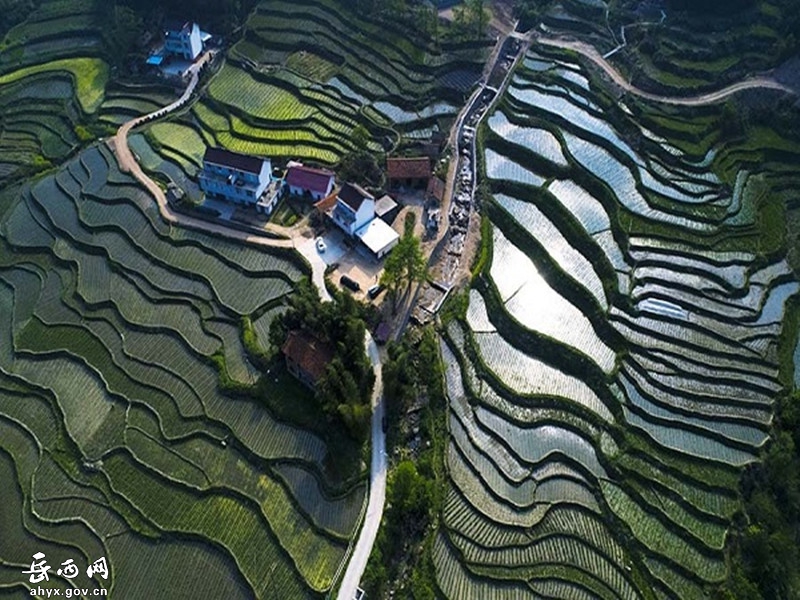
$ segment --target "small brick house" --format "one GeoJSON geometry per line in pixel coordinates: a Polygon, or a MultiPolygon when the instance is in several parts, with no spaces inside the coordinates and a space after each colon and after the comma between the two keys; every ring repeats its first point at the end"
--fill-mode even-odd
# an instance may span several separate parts
{"type": "Polygon", "coordinates": [[[334,358],[334,353],[331,347],[314,336],[300,329],[290,331],[281,350],[285,357],[286,366],[289,372],[309,389],[314,390],[318,382],[324,374],[327,366],[334,358]]]}
{"type": "Polygon", "coordinates": [[[403,186],[413,188],[426,189],[432,175],[431,162],[429,157],[406,158],[398,157],[391,158],[387,158],[387,179],[390,187],[395,188],[403,186]]]}

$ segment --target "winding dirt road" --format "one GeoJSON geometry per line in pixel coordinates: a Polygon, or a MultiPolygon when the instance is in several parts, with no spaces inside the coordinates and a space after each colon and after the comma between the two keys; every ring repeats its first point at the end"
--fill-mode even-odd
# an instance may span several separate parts
{"type": "Polygon", "coordinates": [[[622,89],[637,96],[653,101],[667,104],[687,106],[701,106],[720,102],[732,95],[747,89],[772,89],[794,94],[794,90],[769,77],[763,76],[754,77],[737,82],[719,90],[694,96],[682,97],[661,95],[647,92],[633,85],[591,45],[583,42],[566,40],[533,35],[530,39],[536,43],[572,50],[580,54],[593,62],[604,71],[622,89]]]}
{"type": "Polygon", "coordinates": [[[263,247],[295,248],[312,267],[312,280],[324,301],[332,300],[325,286],[324,276],[326,265],[318,254],[313,240],[301,236],[298,229],[288,229],[271,224],[267,224],[264,235],[249,233],[220,224],[210,222],[174,211],[169,204],[163,191],[156,182],[145,173],[131,151],[128,142],[128,135],[132,129],[151,120],[162,117],[182,107],[191,97],[198,83],[200,69],[212,56],[208,53],[190,69],[191,78],[186,89],[180,98],[166,107],[127,122],[120,127],[115,136],[108,141],[109,146],[115,154],[120,170],[131,175],[146,188],[156,201],[162,218],[169,223],[245,243],[263,247]],[[289,236],[279,239],[267,234],[289,236]]]}

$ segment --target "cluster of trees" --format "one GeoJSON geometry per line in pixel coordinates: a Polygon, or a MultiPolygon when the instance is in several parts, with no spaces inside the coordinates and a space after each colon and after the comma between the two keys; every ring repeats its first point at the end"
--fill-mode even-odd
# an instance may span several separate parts
{"type": "MultiPolygon", "coordinates": [[[[134,11],[141,17],[146,19],[151,15],[164,15],[184,19],[193,19],[202,25],[205,30],[224,35],[228,34],[244,22],[256,3],[256,0],[123,0],[118,4],[134,11]]],[[[114,6],[118,3],[107,3],[114,6]]]]}
{"type": "MultiPolygon", "coordinates": [[[[658,28],[634,29],[629,32],[635,37],[642,36],[645,47],[640,49],[650,54],[655,53],[664,36],[686,26],[700,33],[711,31],[718,32],[728,30],[735,32],[730,41],[717,42],[716,46],[724,49],[727,54],[762,55],[767,51],[769,60],[783,60],[794,56],[800,48],[800,0],[776,0],[770,3],[777,15],[766,16],[760,9],[760,3],[753,0],[667,0],[670,28],[664,28],[659,36],[658,28]],[[766,44],[761,36],[754,34],[756,28],[764,26],[775,31],[775,40],[766,44]],[[748,31],[754,32],[750,35],[742,35],[737,32],[748,31]]],[[[635,0],[624,0],[624,10],[634,11],[639,3],[635,0]]]]}
{"type": "Polygon", "coordinates": [[[7,31],[17,24],[25,20],[30,13],[38,6],[39,2],[36,0],[0,0],[0,36],[4,35],[7,31]]]}
{"type": "Polygon", "coordinates": [[[116,2],[104,2],[97,0],[98,17],[103,25],[104,39],[109,60],[113,64],[120,66],[124,65],[130,56],[136,52],[136,44],[141,35],[146,31],[156,32],[166,19],[170,17],[196,21],[207,31],[224,36],[229,35],[245,22],[250,12],[256,4],[255,0],[123,0],[116,2]]]}
{"type": "Polygon", "coordinates": [[[757,5],[755,0],[668,0],[667,4],[670,9],[677,10],[685,10],[696,13],[707,14],[723,14],[757,5]]]}
{"type": "MultiPolygon", "coordinates": [[[[144,31],[155,31],[167,16],[196,20],[204,29],[218,34],[227,35],[243,24],[257,0],[122,0],[115,2],[96,0],[94,6],[97,19],[102,31],[108,60],[113,64],[122,65],[130,53],[134,52],[137,41],[144,31]]],[[[14,26],[22,22],[41,4],[41,0],[0,0],[0,38],[14,26]]]]}
{"type": "Polygon", "coordinates": [[[372,140],[372,136],[368,129],[362,124],[357,124],[350,135],[356,149],[342,156],[337,167],[337,172],[340,179],[368,187],[381,187],[384,182],[384,172],[380,165],[385,159],[384,155],[374,153],[369,149],[369,145],[372,140]]]}
{"type": "Polygon", "coordinates": [[[439,393],[441,372],[436,334],[430,329],[426,329],[422,337],[416,345],[405,338],[398,343],[391,342],[387,347],[387,355],[382,368],[382,377],[389,418],[399,419],[402,410],[407,407],[422,393],[429,397],[439,393]]]}
{"type": "Polygon", "coordinates": [[[421,248],[420,239],[414,235],[415,217],[414,213],[407,213],[404,225],[404,233],[395,247],[391,251],[384,262],[384,270],[381,276],[380,283],[387,287],[387,292],[392,302],[393,312],[397,307],[397,302],[402,291],[407,294],[410,290],[412,283],[424,280],[427,275],[427,263],[421,248]]]}
{"type": "Polygon", "coordinates": [[[395,25],[400,24],[409,28],[409,33],[425,40],[425,41],[438,39],[439,29],[438,13],[435,6],[423,0],[355,0],[354,4],[359,14],[366,15],[374,19],[395,25]]]}
{"type": "Polygon", "coordinates": [[[331,421],[339,421],[345,425],[351,436],[361,443],[368,437],[371,412],[371,396],[375,381],[374,371],[365,350],[365,337],[366,329],[362,306],[348,294],[341,294],[332,302],[321,302],[316,291],[310,283],[303,281],[289,300],[289,309],[280,317],[275,319],[270,326],[269,341],[274,348],[281,348],[290,330],[300,329],[318,338],[334,350],[334,355],[316,389],[316,398],[320,407],[331,421]]]}
{"type": "MultiPolygon", "coordinates": [[[[135,47],[137,40],[145,29],[146,18],[133,6],[127,6],[115,3],[101,3],[97,6],[101,16],[102,22],[106,24],[103,28],[105,45],[106,45],[109,62],[118,66],[123,64],[129,54],[135,47]]],[[[149,28],[153,28],[158,24],[148,21],[149,28]]]]}
{"type": "Polygon", "coordinates": [[[514,7],[514,14],[519,20],[519,29],[525,31],[534,27],[551,6],[554,0],[516,0],[514,7]]]}
{"type": "Polygon", "coordinates": [[[729,581],[717,594],[718,600],[792,600],[800,597],[800,483],[800,392],[780,398],[776,419],[775,436],[763,462],[750,468],[744,477],[742,488],[747,517],[738,524],[737,533],[733,539],[732,566],[729,581]]]}
{"type": "MultiPolygon", "coordinates": [[[[430,522],[431,506],[436,492],[433,480],[421,474],[413,461],[407,460],[398,464],[393,470],[387,482],[386,508],[381,526],[363,580],[368,597],[385,597],[386,584],[396,578],[399,559],[412,542],[424,532],[430,522]]],[[[418,600],[434,600],[432,586],[425,583],[414,583],[413,599],[418,600]],[[421,594],[417,589],[423,590],[421,594]]]]}
{"type": "Polygon", "coordinates": [[[484,36],[490,16],[485,6],[486,0],[462,0],[453,8],[454,20],[452,27],[442,28],[438,13],[440,2],[429,2],[425,0],[356,0],[355,5],[359,13],[368,15],[372,18],[395,25],[399,23],[410,28],[409,32],[426,40],[438,41],[441,36],[458,39],[479,39],[484,36]]]}
{"type": "Polygon", "coordinates": [[[485,0],[465,0],[453,9],[454,21],[453,23],[455,36],[470,39],[479,39],[484,37],[490,18],[490,14],[485,5],[485,0]]]}

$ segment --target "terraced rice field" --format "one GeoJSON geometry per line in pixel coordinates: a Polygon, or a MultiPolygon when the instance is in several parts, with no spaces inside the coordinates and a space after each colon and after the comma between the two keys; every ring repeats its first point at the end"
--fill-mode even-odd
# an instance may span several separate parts
{"type": "Polygon", "coordinates": [[[71,80],[65,75],[40,75],[0,86],[0,109],[3,115],[4,126],[0,134],[0,184],[28,173],[32,167],[44,168],[50,161],[60,160],[80,144],[74,128],[81,120],[66,108],[73,105],[73,88],[71,80]]]}
{"type": "Polygon", "coordinates": [[[93,136],[85,127],[97,112],[104,99],[106,85],[109,77],[109,68],[102,56],[103,47],[102,32],[97,19],[95,3],[91,0],[71,2],[47,0],[33,9],[25,22],[11,29],[0,42],[0,112],[2,119],[0,130],[0,189],[9,181],[20,179],[58,164],[93,136]]]}
{"type": "Polygon", "coordinates": [[[752,249],[760,227],[747,182],[763,173],[740,171],[726,183],[708,165],[723,162],[711,153],[708,162],[665,143],[670,129],[645,130],[632,111],[608,113],[586,74],[553,56],[529,55],[483,128],[483,170],[494,196],[486,208],[492,224],[491,262],[473,282],[466,318],[449,323],[441,343],[450,407],[447,461],[450,477],[442,523],[432,552],[440,589],[446,597],[461,600],[493,598],[700,598],[727,575],[724,548],[729,523],[738,506],[738,477],[768,440],[774,400],[781,389],[777,350],[786,304],[800,289],[786,260],[775,254],[767,258],[752,249]]]}
{"type": "Polygon", "coordinates": [[[364,125],[385,146],[400,143],[403,136],[418,137],[420,131],[440,128],[454,116],[472,85],[477,81],[487,53],[486,47],[449,47],[410,39],[406,31],[366,19],[347,3],[330,0],[297,3],[271,0],[260,3],[248,22],[244,39],[232,48],[226,64],[210,87],[208,97],[193,110],[194,126],[202,137],[239,151],[267,155],[305,158],[324,163],[335,163],[341,155],[353,149],[350,133],[356,125],[364,125]]]}
{"type": "Polygon", "coordinates": [[[623,4],[598,0],[566,0],[552,7],[543,17],[543,24],[549,34],[562,34],[589,42],[603,54],[617,49],[610,58],[613,64],[634,79],[641,88],[676,95],[688,95],[693,92],[714,90],[749,76],[771,70],[792,54],[781,51],[789,21],[793,16],[791,4],[767,0],[747,5],[742,11],[732,6],[725,19],[711,19],[700,11],[680,11],[667,4],[645,10],[636,4],[623,4]],[[650,40],[645,44],[638,43],[644,36],[650,40]]]}
{"type": "MultiPolygon", "coordinates": [[[[7,74],[25,67],[48,70],[53,70],[47,65],[66,57],[101,57],[104,50],[103,18],[94,0],[44,0],[33,5],[25,21],[11,29],[5,37],[0,54],[0,73],[7,74]]],[[[77,77],[84,69],[70,69],[77,77]]]]}
{"type": "Polygon", "coordinates": [[[107,88],[103,102],[100,107],[98,117],[101,122],[115,128],[132,119],[155,111],[171,103],[176,98],[172,87],[167,85],[139,84],[134,85],[121,82],[116,82],[107,88]]]}
{"type": "MultiPolygon", "coordinates": [[[[247,360],[239,335],[240,316],[258,313],[258,331],[268,331],[274,301],[290,291],[305,269],[294,256],[279,255],[163,224],[150,197],[117,169],[115,159],[104,146],[90,147],[61,169],[0,200],[0,478],[3,482],[0,557],[4,565],[23,565],[38,551],[44,551],[51,566],[72,557],[81,566],[104,555],[110,563],[110,579],[97,581],[119,599],[163,594],[164,587],[192,597],[227,598],[318,598],[330,589],[363,507],[365,487],[351,476],[346,482],[333,474],[330,451],[321,436],[278,419],[262,403],[221,393],[217,362],[223,358],[228,378],[245,386],[258,376],[247,360]]],[[[27,595],[28,578],[18,568],[1,569],[0,586],[27,595]]]]}

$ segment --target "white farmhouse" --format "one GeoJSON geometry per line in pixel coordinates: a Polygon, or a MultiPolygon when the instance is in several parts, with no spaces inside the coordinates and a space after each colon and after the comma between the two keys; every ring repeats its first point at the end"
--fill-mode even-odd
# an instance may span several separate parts
{"type": "Polygon", "coordinates": [[[372,220],[375,216],[375,198],[358,185],[346,182],[339,191],[337,196],[337,200],[331,216],[335,223],[350,236],[355,236],[357,231],[372,220]]]}
{"type": "Polygon", "coordinates": [[[241,154],[218,148],[208,147],[203,158],[203,169],[199,177],[199,183],[202,190],[209,196],[240,204],[253,205],[262,212],[271,213],[278,191],[276,185],[272,185],[271,168],[271,160],[264,158],[241,154]]]}
{"type": "Polygon", "coordinates": [[[356,238],[365,245],[376,258],[381,259],[399,242],[399,235],[392,227],[376,216],[376,205],[375,198],[358,185],[346,182],[339,191],[336,198],[336,203],[329,215],[334,222],[350,236],[356,238]]]}
{"type": "Polygon", "coordinates": [[[165,26],[165,44],[164,49],[167,54],[178,56],[189,61],[193,61],[202,53],[203,47],[203,35],[198,24],[191,21],[168,21],[165,26]]]}

